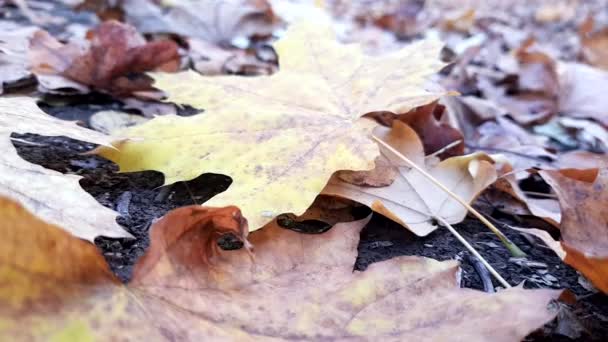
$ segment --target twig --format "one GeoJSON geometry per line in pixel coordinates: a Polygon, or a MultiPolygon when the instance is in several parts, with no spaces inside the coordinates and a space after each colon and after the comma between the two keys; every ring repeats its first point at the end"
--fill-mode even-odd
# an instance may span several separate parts
{"type": "Polygon", "coordinates": [[[489,221],[469,204],[454,193],[431,175],[414,163],[408,158],[388,144],[372,134],[373,139],[408,164],[408,165],[424,175],[428,179],[433,183],[444,191],[455,200],[465,207],[470,212],[476,217],[493,232],[494,232],[509,251],[513,257],[524,257],[527,255],[512,242],[489,221]]]}
{"type": "MultiPolygon", "coordinates": [[[[488,270],[505,288],[510,288],[511,286],[478,252],[444,219],[438,216],[433,217],[450,231],[488,270]]],[[[485,289],[485,283],[484,286],[485,289]]]]}
{"type": "Polygon", "coordinates": [[[424,158],[434,157],[456,146],[462,142],[462,140],[456,140],[431,154],[428,155],[424,158]]]}
{"type": "Polygon", "coordinates": [[[476,272],[480,278],[485,292],[494,293],[495,291],[491,278],[490,272],[485,266],[482,261],[474,256],[468,254],[466,257],[467,262],[472,265],[476,272]]]}
{"type": "Polygon", "coordinates": [[[553,199],[557,199],[558,197],[554,194],[543,193],[530,191],[524,191],[523,190],[524,194],[533,196],[549,198],[553,199]]]}

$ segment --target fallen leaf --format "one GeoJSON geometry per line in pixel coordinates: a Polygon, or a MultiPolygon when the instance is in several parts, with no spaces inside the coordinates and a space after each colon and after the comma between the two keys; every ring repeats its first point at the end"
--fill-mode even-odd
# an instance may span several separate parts
{"type": "Polygon", "coordinates": [[[0,34],[0,95],[5,87],[17,86],[32,76],[28,68],[27,52],[29,44],[29,40],[37,29],[36,27],[31,27],[14,28],[8,27],[1,27],[2,31],[0,34]]]}
{"type": "Polygon", "coordinates": [[[34,74],[62,76],[72,81],[117,95],[126,95],[140,91],[152,90],[151,86],[152,80],[141,72],[164,68],[170,71],[176,71],[179,64],[179,57],[176,44],[168,40],[146,43],[146,39],[132,27],[115,21],[109,21],[103,23],[89,33],[90,45],[73,43],[63,44],[57,41],[45,31],[40,31],[35,34],[31,42],[31,63],[34,74]]]}
{"type": "Polygon", "coordinates": [[[509,160],[512,165],[514,170],[521,171],[533,168],[551,168],[553,161],[557,159],[557,155],[548,150],[545,146],[548,145],[548,138],[543,136],[535,135],[530,133],[520,126],[506,118],[501,117],[497,117],[495,121],[488,121],[479,126],[475,135],[471,137],[468,137],[469,147],[475,150],[481,150],[490,153],[502,154],[509,160]]]}
{"type": "Polygon", "coordinates": [[[165,2],[165,6],[160,6],[149,0],[123,0],[122,7],[128,22],[136,27],[141,33],[173,33],[181,36],[197,38],[217,44],[229,44],[234,37],[243,37],[248,38],[254,35],[270,35],[276,28],[279,21],[274,14],[270,5],[266,0],[209,0],[205,1],[191,0],[174,0],[165,2]]]}
{"type": "Polygon", "coordinates": [[[608,155],[604,154],[593,153],[586,151],[572,151],[560,155],[558,161],[557,160],[559,170],[560,169],[578,168],[581,169],[604,168],[608,168],[608,155]]]}
{"type": "Polygon", "coordinates": [[[530,234],[538,238],[548,247],[553,250],[560,259],[564,260],[566,257],[566,251],[562,246],[559,241],[554,240],[552,236],[548,232],[544,230],[533,228],[524,228],[507,226],[510,228],[518,231],[523,233],[530,234]]]}
{"type": "Polygon", "coordinates": [[[464,33],[469,33],[473,27],[477,18],[475,9],[469,8],[463,11],[453,12],[448,14],[446,18],[442,21],[441,25],[443,30],[450,31],[454,31],[464,33]]]}
{"type": "MultiPolygon", "coordinates": [[[[503,197],[505,192],[506,193],[524,204],[530,212],[530,214],[543,219],[555,226],[559,226],[561,219],[561,212],[557,200],[545,198],[544,199],[534,198],[529,196],[520,188],[517,173],[511,165],[507,163],[502,163],[500,166],[500,171],[501,175],[495,183],[495,188],[503,192],[503,197]]],[[[530,175],[527,171],[525,178],[526,178],[530,175]]]]}
{"type": "MultiPolygon", "coordinates": [[[[398,160],[393,165],[399,169],[398,177],[389,186],[381,187],[373,187],[359,186],[347,183],[334,176],[323,190],[324,194],[339,196],[368,205],[373,210],[406,227],[419,236],[425,236],[439,227],[432,223],[437,215],[452,224],[458,223],[464,219],[467,213],[467,209],[430,181],[418,171],[412,169],[404,162],[399,160],[389,151],[380,146],[381,154],[388,160],[398,160]]],[[[485,155],[480,153],[465,156],[448,158],[435,166],[427,166],[427,172],[467,202],[471,202],[480,192],[496,180],[496,173],[492,159],[485,155]]],[[[402,146],[412,147],[399,138],[410,136],[407,131],[412,129],[399,121],[395,121],[392,130],[384,128],[377,128],[374,134],[409,158],[407,150],[402,146]]]]}
{"type": "Polygon", "coordinates": [[[584,60],[591,65],[600,68],[604,70],[608,70],[608,26],[602,29],[596,30],[594,17],[589,15],[579,28],[579,37],[581,41],[581,54],[584,60]]]}
{"type": "Polygon", "coordinates": [[[364,271],[353,271],[360,231],[369,219],[339,224],[324,234],[299,234],[272,224],[249,235],[249,240],[256,247],[254,257],[245,249],[224,251],[217,248],[218,235],[229,231],[242,238],[246,233],[246,226],[237,208],[206,208],[199,206],[184,207],[169,213],[152,227],[151,247],[136,266],[133,280],[126,286],[119,283],[94,245],[77,239],[57,228],[34,217],[17,204],[7,199],[0,199],[0,214],[4,220],[0,230],[0,267],[7,271],[0,273],[1,340],[67,340],[173,340],[190,341],[213,340],[380,340],[387,341],[460,339],[470,341],[517,341],[555,317],[557,311],[547,305],[559,296],[560,291],[513,288],[493,294],[460,288],[457,262],[405,256],[373,264],[364,271]]]}
{"type": "Polygon", "coordinates": [[[591,118],[602,124],[604,127],[608,127],[608,99],[603,90],[608,87],[608,72],[581,64],[573,63],[560,63],[558,71],[560,75],[559,79],[560,87],[559,105],[560,111],[564,116],[582,118],[591,118]]]}
{"type": "Polygon", "coordinates": [[[577,12],[576,10],[577,2],[564,3],[556,2],[550,2],[552,3],[541,4],[536,10],[534,14],[535,20],[541,23],[563,22],[571,20],[574,18],[577,12]]]}
{"type": "Polygon", "coordinates": [[[72,122],[59,120],[47,115],[38,108],[35,99],[24,97],[0,97],[0,145],[3,152],[0,158],[0,195],[15,197],[27,208],[49,222],[62,226],[78,237],[92,241],[96,236],[121,237],[132,237],[116,223],[116,212],[103,206],[81,188],[78,181],[81,177],[73,175],[65,175],[25,161],[17,153],[9,138],[11,132],[24,133],[32,133],[55,136],[68,136],[79,140],[109,145],[110,137],[78,126],[72,122]]]}
{"type": "Polygon", "coordinates": [[[595,286],[604,292],[608,294],[608,217],[606,213],[606,203],[608,203],[608,169],[590,169],[586,170],[568,169],[557,171],[540,171],[541,175],[546,182],[552,186],[559,199],[562,212],[562,219],[560,227],[562,245],[567,253],[565,262],[578,269],[592,281],[595,286]]]}
{"type": "Polygon", "coordinates": [[[430,104],[416,108],[400,116],[399,120],[403,121],[415,131],[422,141],[424,148],[425,155],[429,155],[434,154],[448,146],[452,146],[437,155],[442,160],[450,157],[464,154],[464,138],[461,132],[449,125],[438,120],[445,114],[446,108],[434,101],[430,104]]]}
{"type": "Polygon", "coordinates": [[[279,214],[287,212],[299,215],[308,207],[323,188],[333,173],[338,170],[370,170],[378,153],[377,146],[368,136],[375,123],[360,116],[370,112],[379,111],[404,112],[437,99],[444,92],[424,90],[429,77],[440,69],[442,65],[436,58],[442,45],[435,40],[420,41],[392,54],[380,57],[364,56],[357,45],[342,45],[331,38],[331,30],[316,23],[303,23],[291,28],[275,46],[280,60],[280,71],[272,75],[249,78],[229,76],[217,77],[204,77],[194,72],[155,75],[156,86],[169,94],[169,101],[206,109],[204,114],[186,118],[165,116],[129,130],[124,136],[130,139],[115,142],[116,149],[102,148],[99,154],[116,162],[124,172],[154,169],[164,173],[166,184],[195,178],[205,171],[231,176],[233,182],[229,189],[206,202],[211,206],[238,205],[248,219],[252,230],[259,228],[279,214]]]}

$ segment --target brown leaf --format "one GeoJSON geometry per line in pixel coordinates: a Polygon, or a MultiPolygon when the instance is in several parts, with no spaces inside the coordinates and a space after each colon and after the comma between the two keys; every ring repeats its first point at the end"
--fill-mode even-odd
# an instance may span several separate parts
{"type": "Polygon", "coordinates": [[[114,21],[109,21],[103,23],[88,34],[90,45],[86,47],[79,46],[74,43],[62,44],[43,31],[38,32],[31,43],[32,56],[31,61],[34,73],[60,75],[82,84],[117,95],[126,95],[134,92],[151,90],[152,79],[142,72],[153,70],[176,71],[179,64],[179,57],[176,44],[169,40],[146,43],[145,39],[133,27],[114,21]]]}
{"type": "Polygon", "coordinates": [[[460,288],[457,263],[453,261],[440,262],[420,257],[399,257],[373,264],[365,272],[353,271],[360,231],[368,219],[336,226],[324,234],[299,234],[272,224],[248,236],[256,248],[253,259],[246,249],[224,251],[214,246],[219,234],[230,231],[243,238],[246,228],[236,208],[206,208],[194,206],[179,209],[166,216],[153,227],[150,250],[138,264],[133,281],[126,286],[119,284],[95,247],[37,219],[8,199],[0,199],[0,214],[3,218],[0,246],[0,319],[2,340],[38,340],[42,339],[188,341],[217,340],[380,340],[384,341],[465,339],[469,341],[519,341],[529,333],[555,317],[556,311],[546,305],[558,297],[560,291],[513,288],[494,294],[460,288]]]}
{"type": "Polygon", "coordinates": [[[430,155],[460,140],[460,142],[437,155],[442,160],[455,156],[464,155],[464,138],[461,132],[449,125],[438,120],[445,114],[446,107],[436,101],[429,104],[416,108],[405,114],[399,115],[399,119],[407,124],[415,131],[422,141],[424,146],[424,154],[430,155]]]}
{"type": "Polygon", "coordinates": [[[606,215],[606,203],[608,203],[608,169],[589,169],[585,170],[571,169],[556,171],[540,171],[541,176],[551,185],[558,196],[562,212],[562,219],[560,228],[562,243],[567,252],[566,261],[589,277],[598,288],[608,293],[608,215],[606,215]]]}

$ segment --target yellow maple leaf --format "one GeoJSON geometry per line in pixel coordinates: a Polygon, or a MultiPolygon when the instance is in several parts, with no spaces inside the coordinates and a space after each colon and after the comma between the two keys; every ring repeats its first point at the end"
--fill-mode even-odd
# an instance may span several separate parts
{"type": "Polygon", "coordinates": [[[205,203],[211,206],[238,205],[254,230],[262,226],[278,214],[286,212],[301,214],[313,201],[336,170],[367,170],[374,167],[373,161],[379,153],[376,145],[368,136],[375,123],[360,117],[372,111],[404,112],[437,99],[444,92],[428,89],[428,79],[444,65],[437,59],[442,44],[436,40],[423,40],[394,53],[378,57],[365,56],[357,44],[343,45],[334,40],[330,29],[316,23],[301,23],[293,27],[275,45],[280,61],[280,71],[274,75],[251,78],[233,76],[205,77],[193,72],[154,75],[158,87],[169,94],[169,101],[206,109],[204,114],[186,118],[171,116],[161,117],[125,132],[126,139],[115,143],[116,150],[101,148],[100,154],[118,163],[122,171],[158,170],[165,174],[166,184],[192,179],[203,173],[218,173],[230,176],[233,182],[229,189],[205,203]]]}

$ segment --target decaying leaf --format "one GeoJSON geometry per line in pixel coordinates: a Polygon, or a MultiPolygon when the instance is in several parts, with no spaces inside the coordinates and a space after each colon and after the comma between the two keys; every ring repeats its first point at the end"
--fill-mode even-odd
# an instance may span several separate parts
{"type": "Polygon", "coordinates": [[[131,235],[122,229],[115,221],[116,213],[100,204],[80,187],[78,180],[82,177],[62,174],[25,161],[19,157],[9,138],[11,132],[24,133],[33,133],[45,135],[68,136],[79,140],[110,145],[110,137],[78,126],[75,123],[59,120],[47,115],[38,108],[35,99],[23,97],[1,97],[0,102],[0,147],[3,152],[0,158],[0,195],[16,198],[27,208],[49,222],[60,225],[76,236],[92,241],[96,236],[121,237],[130,237],[131,235]]]}
{"type": "Polygon", "coordinates": [[[540,173],[545,181],[551,185],[558,196],[562,212],[562,220],[560,226],[562,245],[567,252],[565,262],[578,269],[590,279],[596,287],[608,294],[608,216],[606,212],[606,203],[608,203],[608,168],[587,170],[569,169],[557,171],[541,171],[540,173]]]}
{"type": "Polygon", "coordinates": [[[441,45],[435,40],[420,41],[392,54],[379,57],[364,56],[357,45],[342,45],[332,39],[331,30],[316,23],[303,23],[291,28],[275,46],[279,56],[280,71],[270,76],[247,78],[230,76],[218,77],[205,77],[193,72],[174,74],[156,74],[157,87],[169,93],[169,101],[206,109],[204,114],[186,118],[165,116],[129,130],[126,139],[115,143],[116,149],[102,148],[99,153],[119,164],[121,171],[156,170],[163,172],[167,184],[194,178],[206,171],[230,176],[233,182],[228,190],[206,202],[211,206],[237,205],[248,219],[252,230],[257,229],[279,214],[287,212],[299,215],[310,205],[336,170],[367,170],[373,168],[373,162],[378,153],[377,145],[368,137],[375,122],[360,116],[376,111],[406,112],[410,109],[434,101],[443,91],[426,90],[427,79],[443,65],[437,59],[441,45]]]}
{"type": "MultiPolygon", "coordinates": [[[[323,190],[324,194],[334,195],[347,198],[370,206],[374,211],[378,212],[409,229],[419,236],[426,236],[438,227],[432,223],[434,217],[438,216],[443,218],[450,223],[458,223],[465,218],[467,211],[462,205],[453,199],[444,191],[431,182],[423,175],[395,157],[392,153],[380,146],[381,154],[398,169],[398,175],[391,185],[382,187],[359,186],[345,182],[334,176],[323,190]]],[[[470,202],[484,189],[496,180],[496,172],[491,158],[484,154],[478,154],[449,158],[436,165],[426,166],[428,172],[443,184],[463,199],[470,202]]],[[[411,128],[399,121],[395,121],[391,131],[381,126],[375,130],[375,135],[388,143],[408,158],[417,156],[411,154],[411,141],[404,142],[402,138],[411,136],[411,128]]]]}
{"type": "Polygon", "coordinates": [[[246,225],[237,208],[207,208],[195,206],[181,208],[168,214],[153,226],[150,249],[137,265],[133,281],[126,286],[119,284],[94,246],[34,217],[16,203],[4,198],[0,202],[1,227],[0,271],[0,340],[124,340],[185,341],[218,340],[236,341],[281,340],[381,340],[386,341],[421,340],[517,341],[555,317],[556,311],[547,306],[561,291],[513,288],[493,294],[458,287],[458,264],[454,261],[440,262],[422,257],[400,257],[373,264],[365,272],[353,271],[360,231],[369,219],[336,225],[326,233],[314,235],[300,234],[271,224],[249,235],[255,251],[253,257],[246,248],[225,252],[216,247],[218,235],[229,231],[241,238],[246,234],[246,225]]]}
{"type": "Polygon", "coordinates": [[[179,65],[179,57],[176,44],[168,40],[146,43],[146,39],[131,26],[114,21],[109,21],[103,23],[95,29],[89,33],[89,44],[70,43],[66,44],[61,43],[44,31],[37,32],[32,40],[30,49],[32,70],[35,74],[62,76],[72,81],[117,95],[126,95],[139,91],[150,91],[152,80],[141,72],[158,69],[175,71],[179,65]]]}

